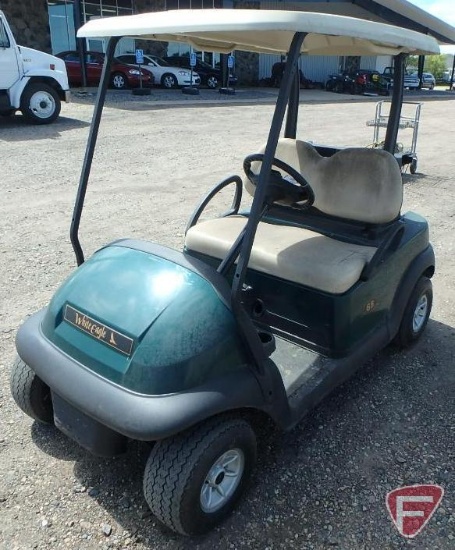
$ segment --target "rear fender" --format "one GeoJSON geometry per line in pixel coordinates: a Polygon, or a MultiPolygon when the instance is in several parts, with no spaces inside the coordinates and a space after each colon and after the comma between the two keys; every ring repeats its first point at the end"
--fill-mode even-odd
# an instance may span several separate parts
{"type": "Polygon", "coordinates": [[[390,340],[392,340],[396,335],[400,326],[404,313],[405,308],[409,301],[412,292],[418,280],[424,275],[431,278],[435,270],[435,258],[434,251],[431,245],[427,245],[429,246],[415,258],[404,275],[400,284],[395,294],[392,307],[389,316],[389,326],[390,340]]]}

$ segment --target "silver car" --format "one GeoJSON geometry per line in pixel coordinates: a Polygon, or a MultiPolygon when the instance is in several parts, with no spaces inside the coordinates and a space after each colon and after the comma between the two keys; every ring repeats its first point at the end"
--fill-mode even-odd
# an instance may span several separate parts
{"type": "MultiPolygon", "coordinates": [[[[191,71],[186,69],[172,66],[160,57],[153,55],[147,54],[143,56],[144,60],[142,66],[152,73],[155,79],[155,83],[159,84],[165,88],[171,89],[180,86],[199,85],[201,81],[199,76],[195,71],[193,73],[191,82],[191,71]]],[[[137,66],[135,54],[126,54],[117,56],[118,59],[124,63],[137,66]]]]}
{"type": "Polygon", "coordinates": [[[423,88],[427,88],[431,90],[434,89],[436,82],[435,77],[430,73],[426,72],[422,74],[422,83],[421,87],[423,88]]]}

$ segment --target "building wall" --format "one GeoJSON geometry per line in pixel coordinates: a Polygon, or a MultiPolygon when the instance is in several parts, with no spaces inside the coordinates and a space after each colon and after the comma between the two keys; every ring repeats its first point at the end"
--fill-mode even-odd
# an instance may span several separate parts
{"type": "MultiPolygon", "coordinates": [[[[147,41],[136,40],[136,48],[143,49],[145,53],[156,55],[161,57],[167,55],[167,42],[160,42],[147,40],[147,41]]],[[[166,0],[135,0],[134,3],[135,10],[137,13],[141,13],[157,11],[161,11],[166,9],[166,0]]]]}
{"type": "MultiPolygon", "coordinates": [[[[248,52],[243,52],[239,51],[235,53],[235,72],[239,82],[243,85],[257,85],[259,80],[259,54],[248,52]]],[[[237,9],[260,9],[260,0],[234,0],[233,7],[237,9]]]]}
{"type": "Polygon", "coordinates": [[[0,0],[0,8],[6,15],[8,22],[12,29],[16,40],[19,44],[46,52],[51,52],[51,46],[47,4],[46,0],[0,0]]]}

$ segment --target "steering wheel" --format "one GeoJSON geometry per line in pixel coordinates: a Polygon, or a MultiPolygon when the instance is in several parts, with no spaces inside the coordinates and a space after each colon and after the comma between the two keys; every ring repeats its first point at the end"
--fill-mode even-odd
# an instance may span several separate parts
{"type": "MultiPolygon", "coordinates": [[[[266,195],[266,202],[270,203],[277,202],[287,205],[294,205],[303,208],[309,208],[314,202],[315,197],[313,189],[307,180],[295,169],[280,159],[274,158],[271,165],[286,173],[284,177],[280,171],[272,169],[270,173],[269,182],[266,195]]],[[[259,153],[249,155],[244,159],[243,168],[246,175],[250,182],[256,187],[259,179],[259,174],[255,174],[251,168],[252,162],[263,162],[264,154],[259,153]]]]}

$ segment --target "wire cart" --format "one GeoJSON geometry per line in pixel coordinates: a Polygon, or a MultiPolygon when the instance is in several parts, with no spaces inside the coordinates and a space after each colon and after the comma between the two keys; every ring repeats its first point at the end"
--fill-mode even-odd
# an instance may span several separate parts
{"type": "MultiPolygon", "coordinates": [[[[415,174],[417,170],[417,159],[416,148],[422,103],[418,102],[403,102],[402,112],[399,124],[399,129],[403,130],[408,129],[413,129],[411,147],[406,147],[397,141],[395,152],[395,156],[402,170],[406,165],[410,165],[410,173],[415,174]]],[[[387,128],[391,102],[386,100],[382,100],[376,104],[375,119],[367,121],[367,126],[371,126],[374,128],[373,141],[372,147],[383,147],[384,141],[381,137],[381,128],[387,128]]]]}

